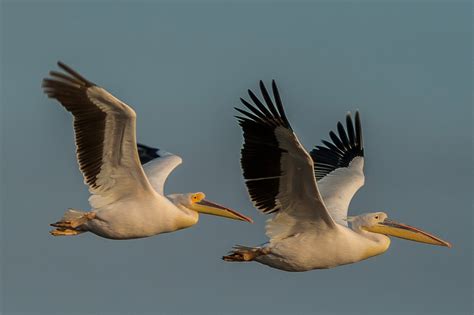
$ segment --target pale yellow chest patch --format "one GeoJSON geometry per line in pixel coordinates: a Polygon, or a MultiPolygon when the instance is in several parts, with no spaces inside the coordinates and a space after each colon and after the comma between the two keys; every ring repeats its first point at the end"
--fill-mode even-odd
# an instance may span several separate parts
{"type": "Polygon", "coordinates": [[[363,259],[365,259],[382,254],[389,248],[390,244],[390,240],[388,237],[386,242],[373,242],[370,247],[369,245],[363,253],[363,259]]]}

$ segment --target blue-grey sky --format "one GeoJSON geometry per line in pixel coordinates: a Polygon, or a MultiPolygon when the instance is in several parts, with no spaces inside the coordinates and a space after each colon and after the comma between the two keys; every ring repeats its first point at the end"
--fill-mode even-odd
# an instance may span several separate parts
{"type": "Polygon", "coordinates": [[[472,7],[470,2],[441,1],[386,2],[322,2],[305,3],[253,1],[217,3],[200,1],[172,3],[155,1],[114,3],[110,1],[3,1],[1,8],[1,212],[1,314],[391,314],[471,314],[473,310],[472,123],[472,7]],[[256,245],[266,240],[264,226],[265,217],[252,208],[243,183],[239,162],[242,137],[232,109],[249,88],[256,89],[259,80],[277,79],[290,122],[307,149],[320,142],[348,110],[361,110],[366,148],[366,184],[351,203],[351,214],[385,210],[391,218],[426,229],[453,243],[450,249],[394,239],[388,253],[353,265],[301,273],[285,273],[256,263],[230,264],[219,259],[234,244],[256,245]],[[137,113],[138,140],[181,155],[185,163],[170,176],[166,192],[204,191],[210,199],[234,208],[255,218],[255,225],[203,216],[197,226],[175,233],[131,241],[109,241],[90,234],[67,238],[54,238],[48,234],[48,224],[59,218],[68,207],[88,210],[88,193],[76,164],[70,115],[41,92],[41,81],[60,59],[132,106],[137,113]]]}

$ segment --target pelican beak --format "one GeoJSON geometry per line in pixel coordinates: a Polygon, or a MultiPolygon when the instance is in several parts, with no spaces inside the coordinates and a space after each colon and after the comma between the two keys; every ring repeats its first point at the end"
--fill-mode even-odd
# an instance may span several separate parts
{"type": "Polygon", "coordinates": [[[400,238],[414,241],[424,243],[441,246],[452,247],[450,243],[443,240],[435,236],[417,228],[401,223],[396,222],[388,219],[385,219],[384,221],[370,227],[365,227],[363,228],[371,232],[393,236],[400,238]]]}
{"type": "Polygon", "coordinates": [[[194,203],[191,207],[191,209],[200,213],[208,214],[213,215],[219,216],[231,219],[244,221],[248,222],[253,223],[252,219],[235,211],[225,207],[209,201],[203,199],[203,200],[194,203]]]}

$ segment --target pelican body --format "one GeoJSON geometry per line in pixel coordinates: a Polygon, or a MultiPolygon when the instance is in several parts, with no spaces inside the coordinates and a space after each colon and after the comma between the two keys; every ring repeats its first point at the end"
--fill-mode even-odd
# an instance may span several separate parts
{"type": "MultiPolygon", "coordinates": [[[[291,236],[278,241],[273,240],[262,250],[269,253],[266,255],[258,255],[255,260],[272,267],[288,271],[305,271],[315,269],[325,269],[347,264],[354,263],[383,253],[390,247],[390,238],[383,234],[373,233],[366,231],[359,227],[355,229],[336,224],[334,229],[329,230],[318,228],[314,231],[309,231],[291,236]]],[[[359,218],[373,218],[376,216],[383,218],[387,215],[381,212],[379,213],[365,214],[359,218]]]]}
{"type": "Polygon", "coordinates": [[[264,102],[259,99],[252,91],[248,91],[253,104],[241,98],[246,109],[235,108],[242,115],[237,118],[243,130],[244,144],[241,153],[241,164],[249,195],[256,208],[267,214],[275,214],[267,222],[265,231],[270,241],[259,247],[235,246],[229,254],[222,258],[227,261],[238,262],[256,261],[271,267],[287,271],[304,271],[329,268],[357,262],[384,253],[390,246],[390,235],[419,242],[450,247],[451,245],[437,237],[414,227],[389,220],[384,212],[368,213],[353,217],[347,216],[349,204],[353,196],[364,183],[364,152],[360,114],[355,112],[355,125],[349,112],[346,117],[346,128],[341,122],[337,124],[337,134],[331,130],[329,134],[332,141],[323,141],[323,146],[316,146],[309,154],[301,145],[286,116],[276,84],[272,81],[273,101],[261,80],[260,87],[264,102]]]}
{"type": "Polygon", "coordinates": [[[125,239],[142,238],[183,229],[198,223],[199,213],[205,213],[243,221],[251,222],[251,219],[235,211],[204,199],[206,195],[202,192],[164,195],[164,183],[173,169],[183,162],[179,156],[164,151],[139,145],[137,149],[136,134],[136,114],[133,109],[102,88],[89,81],[63,63],[58,62],[59,67],[66,73],[51,71],[50,77],[43,80],[44,91],[49,97],[57,100],[74,116],[74,130],[78,164],[91,194],[89,201],[92,209],[88,212],[70,209],[66,212],[61,220],[51,225],[56,228],[50,233],[55,236],[76,235],[86,232],[91,232],[102,237],[112,239],[125,239]],[[142,167],[140,161],[146,162],[142,167]]]}

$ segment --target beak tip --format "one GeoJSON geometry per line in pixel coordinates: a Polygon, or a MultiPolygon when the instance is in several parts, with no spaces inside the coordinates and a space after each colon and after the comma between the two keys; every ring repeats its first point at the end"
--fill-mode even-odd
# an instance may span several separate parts
{"type": "Polygon", "coordinates": [[[254,223],[253,219],[250,217],[249,217],[242,215],[241,220],[252,224],[254,223]]]}

